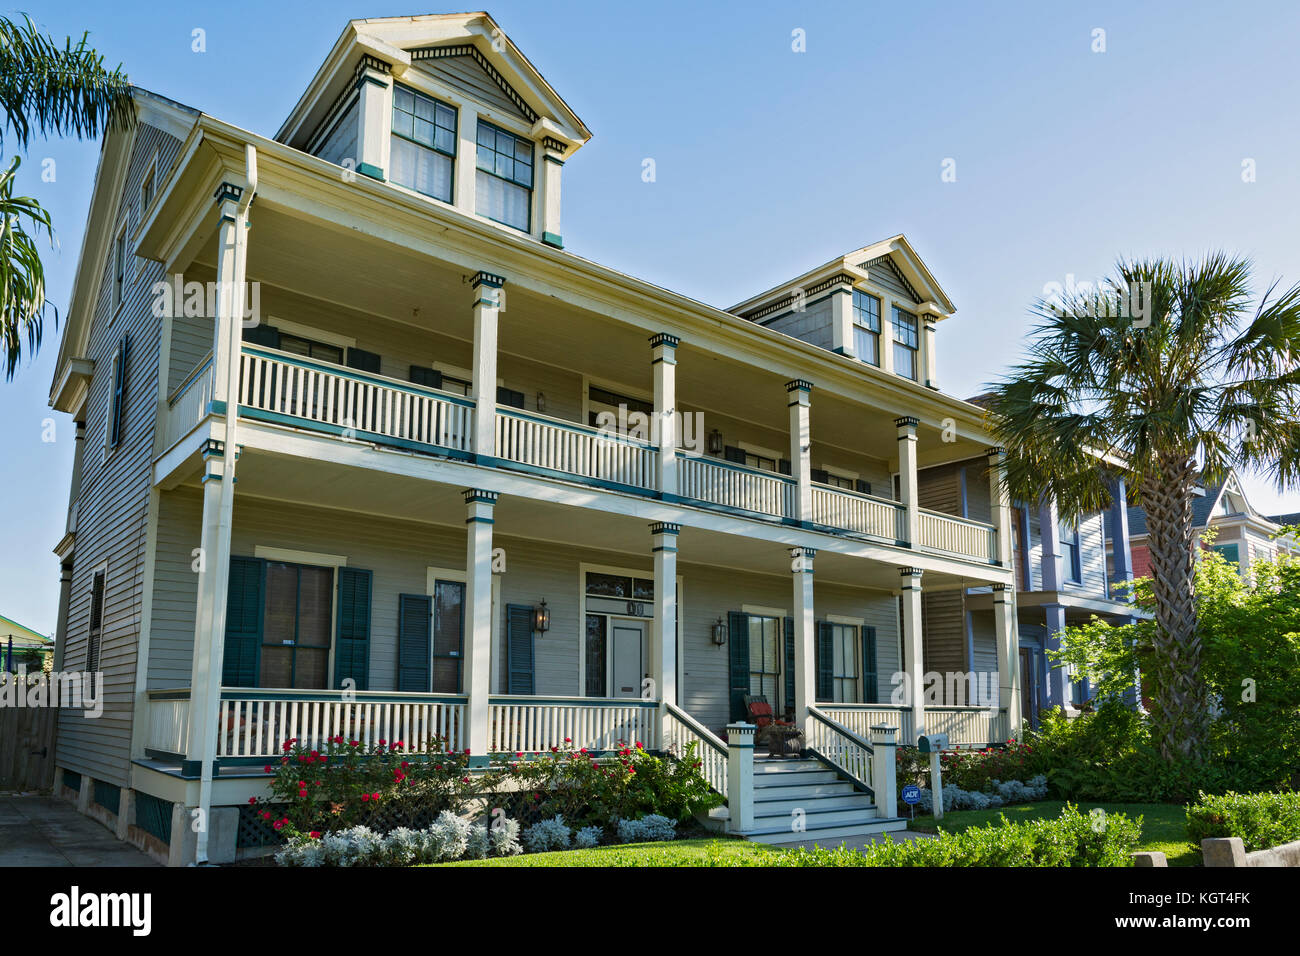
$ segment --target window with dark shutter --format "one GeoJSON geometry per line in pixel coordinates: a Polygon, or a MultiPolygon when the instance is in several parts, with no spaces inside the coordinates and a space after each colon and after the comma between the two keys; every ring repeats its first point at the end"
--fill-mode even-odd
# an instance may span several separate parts
{"type": "Polygon", "coordinates": [[[507,388],[503,386],[498,386],[497,391],[497,400],[498,404],[504,405],[521,409],[524,408],[525,397],[523,392],[507,388]]]}
{"type": "Polygon", "coordinates": [[[98,571],[93,574],[90,601],[90,610],[85,669],[87,673],[93,675],[99,670],[103,623],[103,614],[105,587],[105,572],[98,571]]]}
{"type": "Polygon", "coordinates": [[[818,702],[836,700],[834,693],[834,673],[833,662],[834,658],[833,627],[829,621],[821,621],[817,623],[816,656],[816,698],[818,702]]]}
{"type": "Polygon", "coordinates": [[[264,605],[263,598],[264,570],[265,561],[256,558],[232,556],[230,560],[222,682],[224,686],[241,687],[258,686],[264,605]]]}
{"type": "Polygon", "coordinates": [[[430,367],[410,365],[409,378],[412,383],[426,387],[438,389],[442,389],[442,373],[438,370],[430,367]]]}
{"type": "Polygon", "coordinates": [[[430,633],[432,614],[432,602],[428,595],[401,594],[399,598],[397,691],[429,693],[430,689],[430,633]]]}
{"type": "Polygon", "coordinates": [[[380,355],[357,348],[347,348],[346,361],[347,366],[358,370],[380,375],[381,367],[380,355]]]}
{"type": "Polygon", "coordinates": [[[351,679],[354,683],[353,690],[368,690],[369,649],[372,583],[372,572],[343,566],[338,573],[338,619],[335,653],[335,688],[342,688],[344,680],[351,679]]]}
{"type": "Polygon", "coordinates": [[[862,653],[862,703],[875,703],[879,701],[876,629],[870,626],[865,626],[861,629],[862,653]]]}
{"type": "Polygon", "coordinates": [[[118,345],[113,364],[113,372],[112,391],[109,414],[109,446],[116,449],[123,437],[127,380],[128,338],[124,335],[118,345]]]}
{"type": "Polygon", "coordinates": [[[745,720],[747,716],[744,697],[751,689],[749,616],[741,612],[728,612],[729,686],[730,720],[737,721],[745,720]]]}
{"type": "Polygon", "coordinates": [[[463,691],[462,683],[465,583],[457,581],[439,581],[434,584],[432,658],[432,689],[434,693],[459,693],[463,691]]]}
{"type": "Polygon", "coordinates": [[[506,609],[507,694],[531,695],[535,693],[534,655],[532,621],[533,608],[525,605],[508,605],[506,609]]]}

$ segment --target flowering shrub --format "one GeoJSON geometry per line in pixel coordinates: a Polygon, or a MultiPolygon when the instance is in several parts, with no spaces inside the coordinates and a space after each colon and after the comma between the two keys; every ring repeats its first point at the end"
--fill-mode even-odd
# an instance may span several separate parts
{"type": "Polygon", "coordinates": [[[284,741],[282,758],[265,769],[272,774],[271,792],[260,815],[284,835],[346,829],[360,825],[386,831],[399,823],[430,822],[442,812],[464,813],[470,800],[494,781],[492,776],[474,778],[468,772],[469,753],[449,753],[442,738],[430,740],[426,754],[407,755],[405,742],[381,740],[368,749],[358,741],[334,736],[324,744],[324,750],[306,746],[295,738],[284,741]]]}
{"type": "Polygon", "coordinates": [[[678,758],[652,756],[638,743],[622,746],[610,757],[601,758],[585,749],[552,749],[552,753],[526,758],[521,753],[503,767],[504,779],[514,782],[518,790],[518,816],[530,812],[551,817],[560,816],[582,827],[595,825],[603,828],[610,820],[658,814],[679,822],[719,805],[723,798],[712,791],[701,773],[694,742],[687,746],[678,758]]]}
{"type": "Polygon", "coordinates": [[[464,858],[513,855],[521,852],[518,840],[518,823],[507,819],[497,819],[492,828],[472,825],[452,812],[443,811],[432,825],[422,830],[399,827],[384,836],[365,826],[354,826],[331,833],[295,834],[275,856],[280,865],[310,867],[333,866],[345,867],[419,864],[443,862],[464,858]]]}

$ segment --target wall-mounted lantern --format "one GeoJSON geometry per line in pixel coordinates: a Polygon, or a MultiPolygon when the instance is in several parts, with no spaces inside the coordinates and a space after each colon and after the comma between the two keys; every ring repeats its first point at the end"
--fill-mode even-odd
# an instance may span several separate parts
{"type": "Polygon", "coordinates": [[[721,616],[717,620],[711,627],[711,635],[713,643],[718,646],[726,645],[727,637],[727,627],[721,616]]]}
{"type": "Polygon", "coordinates": [[[717,455],[721,455],[724,451],[724,439],[722,433],[716,427],[709,432],[707,442],[707,449],[710,454],[717,455]]]}
{"type": "Polygon", "coordinates": [[[538,607],[534,608],[533,630],[538,633],[544,635],[549,630],[550,624],[550,613],[545,599],[543,598],[538,607]]]}

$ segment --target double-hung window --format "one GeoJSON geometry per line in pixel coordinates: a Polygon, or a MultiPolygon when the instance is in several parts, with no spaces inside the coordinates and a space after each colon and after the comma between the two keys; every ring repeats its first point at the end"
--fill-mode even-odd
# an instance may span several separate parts
{"type": "Polygon", "coordinates": [[[878,366],[880,362],[880,300],[874,296],[855,290],[853,294],[853,332],[856,357],[861,361],[878,366]]]}
{"type": "Polygon", "coordinates": [[[749,665],[750,674],[749,689],[752,695],[765,697],[774,712],[778,712],[778,693],[781,683],[780,653],[782,648],[781,628],[782,622],[778,617],[750,615],[748,619],[749,665]]]}
{"type": "Polygon", "coordinates": [[[433,606],[432,662],[432,688],[434,693],[462,693],[462,678],[465,583],[460,581],[437,580],[434,587],[433,606]]]}
{"type": "Polygon", "coordinates": [[[332,627],[334,569],[281,562],[268,562],[266,566],[264,619],[262,639],[260,686],[302,689],[322,689],[330,686],[328,672],[332,627]]]}
{"type": "Polygon", "coordinates": [[[1059,538],[1063,572],[1067,580],[1077,583],[1081,581],[1080,535],[1078,522],[1059,522],[1059,538]]]}
{"type": "Polygon", "coordinates": [[[127,263],[127,228],[124,223],[114,242],[114,267],[113,306],[115,310],[120,307],[124,300],[127,263]]]}
{"type": "Polygon", "coordinates": [[[858,681],[859,677],[858,660],[858,627],[853,625],[833,624],[831,630],[833,657],[832,655],[833,697],[834,702],[851,703],[858,702],[858,681]]]}
{"type": "Polygon", "coordinates": [[[529,231],[534,168],[534,153],[532,143],[479,119],[477,130],[476,209],[479,215],[524,231],[529,231]]]}
{"type": "Polygon", "coordinates": [[[893,322],[894,360],[894,369],[897,374],[913,380],[917,380],[917,359],[919,347],[919,333],[917,316],[894,306],[892,313],[893,322]]]}
{"type": "Polygon", "coordinates": [[[402,86],[396,86],[394,92],[390,164],[390,181],[445,202],[452,203],[454,162],[457,144],[457,111],[451,106],[402,86]]]}
{"type": "Polygon", "coordinates": [[[339,365],[343,364],[344,355],[342,347],[309,339],[304,337],[281,332],[279,336],[279,348],[284,351],[339,365]]]}

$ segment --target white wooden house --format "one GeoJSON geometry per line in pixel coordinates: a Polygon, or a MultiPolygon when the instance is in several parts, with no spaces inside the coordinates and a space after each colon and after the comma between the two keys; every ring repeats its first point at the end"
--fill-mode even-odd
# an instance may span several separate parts
{"type": "MultiPolygon", "coordinates": [[[[247,840],[246,800],[267,791],[262,767],[287,736],[421,740],[438,731],[481,762],[494,752],[541,751],[565,741],[599,750],[633,738],[655,749],[698,740],[712,783],[727,792],[727,724],[745,718],[745,694],[761,694],[799,725],[826,765],[791,769],[869,794],[874,779],[872,725],[891,725],[905,744],[930,731],[978,746],[1007,739],[1020,722],[1012,505],[996,489],[1001,452],[989,448],[980,409],[934,387],[934,359],[952,304],[904,237],[882,241],[726,312],[566,252],[560,218],[562,173],[592,133],[486,13],[350,21],[279,133],[269,138],[141,90],[138,126],[106,137],[50,401],[78,426],[67,534],[57,549],[64,570],[56,666],[103,672],[104,717],[62,716],[57,755],[61,792],[110,806],[120,833],[180,860],[223,857],[247,840]],[[988,587],[984,612],[993,699],[978,706],[925,705],[923,598],[988,587]],[[922,495],[922,475],[969,463],[983,503],[977,515],[922,495]],[[189,841],[191,810],[210,811],[211,826],[189,841]]],[[[805,837],[894,825],[890,799],[826,806],[805,837]]],[[[769,838],[784,826],[785,802],[772,798],[747,829],[769,838]]]]}

